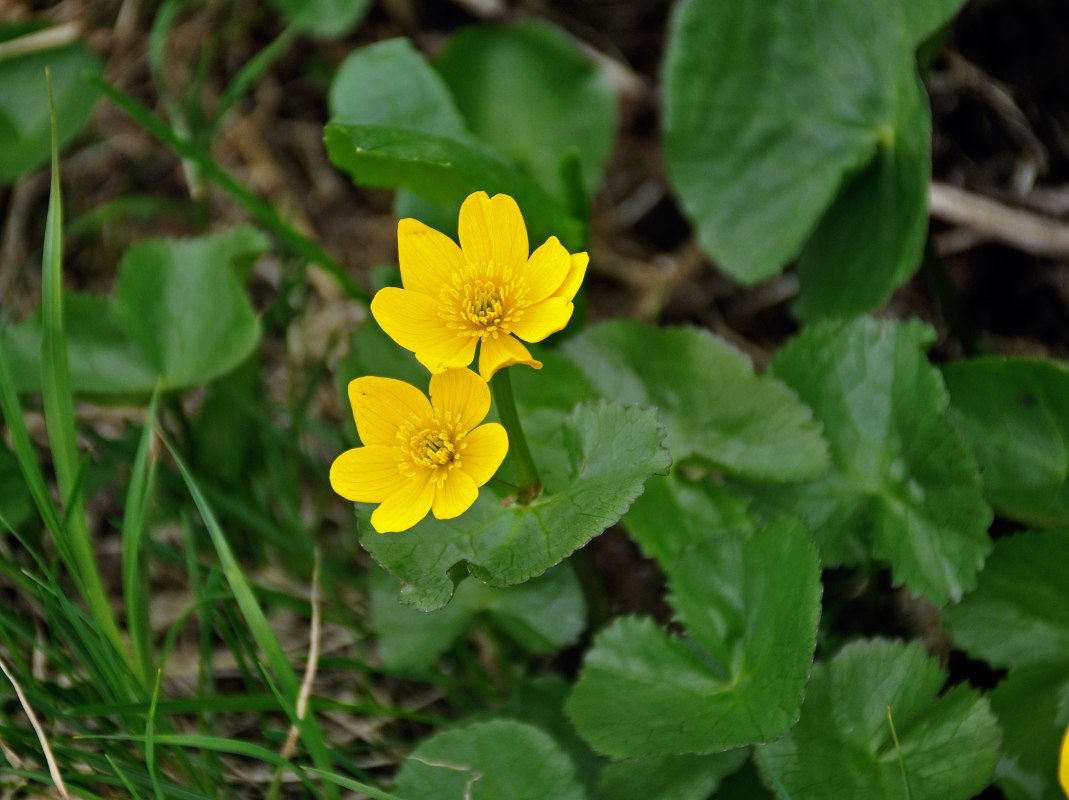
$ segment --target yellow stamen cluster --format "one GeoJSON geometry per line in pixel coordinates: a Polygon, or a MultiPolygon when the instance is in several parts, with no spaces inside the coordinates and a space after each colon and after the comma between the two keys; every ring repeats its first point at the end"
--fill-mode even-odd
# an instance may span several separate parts
{"type": "Polygon", "coordinates": [[[485,339],[509,334],[511,325],[519,320],[526,305],[525,298],[527,287],[513,279],[512,270],[508,268],[500,269],[492,261],[482,266],[468,264],[463,272],[452,275],[452,285],[443,288],[439,296],[441,305],[440,314],[447,327],[463,335],[485,339]]]}
{"type": "Polygon", "coordinates": [[[450,471],[462,467],[461,452],[465,447],[464,435],[450,419],[451,415],[446,413],[426,420],[419,426],[412,422],[406,424],[397,432],[398,446],[398,467],[400,472],[407,476],[414,475],[419,468],[429,468],[435,470],[434,479],[438,485],[442,485],[450,471]]]}

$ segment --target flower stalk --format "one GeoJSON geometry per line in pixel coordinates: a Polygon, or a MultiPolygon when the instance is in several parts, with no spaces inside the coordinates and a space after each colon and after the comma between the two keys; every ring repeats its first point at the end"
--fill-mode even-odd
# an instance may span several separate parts
{"type": "Polygon", "coordinates": [[[497,371],[490,383],[499,418],[507,433],[510,448],[516,457],[516,465],[519,485],[518,498],[521,503],[527,504],[540,495],[542,490],[542,485],[525,437],[516,407],[508,368],[497,371]]]}

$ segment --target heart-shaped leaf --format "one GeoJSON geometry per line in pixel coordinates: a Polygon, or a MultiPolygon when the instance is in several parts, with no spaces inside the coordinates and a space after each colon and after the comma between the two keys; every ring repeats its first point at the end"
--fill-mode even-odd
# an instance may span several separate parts
{"type": "Polygon", "coordinates": [[[682,550],[666,568],[672,592],[670,601],[689,635],[685,638],[671,636],[650,619],[620,618],[601,632],[585,657],[580,677],[565,710],[581,735],[598,751],[616,758],[661,754],[708,753],[774,739],[789,729],[797,719],[813,656],[820,603],[820,573],[816,550],[802,522],[786,516],[750,536],[730,535],[682,550]]]}
{"type": "Polygon", "coordinates": [[[942,692],[946,676],[919,643],[868,641],[847,646],[829,663],[814,666],[799,722],[783,739],[762,747],[758,764],[766,767],[766,775],[779,781],[793,800],[902,800],[968,800],[987,786],[999,754],[1000,730],[986,699],[964,684],[942,692]],[[893,734],[901,747],[900,756],[893,734]]]}
{"type": "Polygon", "coordinates": [[[961,5],[962,0],[938,0],[915,12],[896,0],[856,3],[849,0],[771,0],[759,3],[728,3],[715,0],[684,0],[674,10],[665,69],[665,155],[672,183],[697,230],[700,243],[724,270],[750,284],[772,277],[799,254],[802,289],[799,310],[807,316],[856,313],[876,307],[918,266],[927,225],[926,202],[930,117],[915,63],[915,48],[961,5]]]}
{"type": "Polygon", "coordinates": [[[397,775],[394,791],[398,796],[408,798],[453,798],[464,800],[586,800],[586,796],[572,762],[549,735],[538,728],[509,720],[493,720],[439,733],[422,742],[404,761],[397,775]]]}
{"type": "Polygon", "coordinates": [[[1069,368],[1062,363],[1037,359],[987,357],[945,364],[942,373],[951,397],[950,417],[971,445],[982,467],[985,497],[1002,516],[1030,524],[1048,527],[1069,525],[1069,368]]]}
{"type": "Polygon", "coordinates": [[[848,323],[820,323],[809,326],[776,354],[771,372],[798,393],[821,423],[832,453],[828,473],[812,481],[778,485],[751,485],[745,488],[754,499],[754,512],[769,515],[786,512],[802,514],[814,533],[825,566],[862,564],[872,557],[889,561],[896,581],[940,604],[958,598],[975,583],[975,576],[992,544],[986,532],[992,515],[983,501],[979,471],[966,443],[944,416],[949,401],[939,374],[922,355],[934,334],[920,323],[901,324],[864,319],[848,323]]]}
{"type": "Polygon", "coordinates": [[[662,329],[640,323],[620,320],[592,327],[565,343],[564,352],[581,368],[601,395],[615,401],[656,407],[668,433],[667,444],[676,462],[695,457],[733,474],[760,480],[786,480],[816,476],[827,464],[826,446],[808,408],[780,380],[755,374],[749,358],[709,333],[695,328],[662,329]]]}

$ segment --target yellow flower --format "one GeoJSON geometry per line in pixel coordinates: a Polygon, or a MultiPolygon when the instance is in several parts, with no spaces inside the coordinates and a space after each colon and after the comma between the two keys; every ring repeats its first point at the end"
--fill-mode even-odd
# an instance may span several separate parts
{"type": "Polygon", "coordinates": [[[1059,782],[1064,793],[1069,797],[1069,728],[1068,726],[1063,737],[1061,745],[1058,769],[1059,782]]]}
{"type": "Polygon", "coordinates": [[[398,249],[403,288],[389,287],[378,292],[371,305],[372,313],[384,331],[434,373],[470,365],[480,342],[479,373],[488,382],[497,370],[516,363],[541,368],[521,341],[536,342],[565,327],[573,312],[573,299],[586,273],[587,253],[570,254],[554,236],[530,255],[526,228],[516,201],[502,193],[491,198],[484,192],[475,192],[464,201],[459,214],[459,246],[443,234],[414,219],[401,219],[398,228],[398,249]]]}
{"type": "Polygon", "coordinates": [[[340,495],[354,502],[381,503],[371,516],[371,525],[380,533],[403,531],[415,525],[431,510],[437,519],[451,519],[465,512],[478,497],[478,489],[494,475],[508,451],[508,438],[504,428],[498,423],[480,424],[490,408],[490,387],[469,369],[452,369],[430,377],[430,400],[419,390],[403,381],[371,376],[358,378],[349,383],[348,391],[359,435],[364,446],[346,451],[335,460],[330,471],[331,486],[340,495]]]}

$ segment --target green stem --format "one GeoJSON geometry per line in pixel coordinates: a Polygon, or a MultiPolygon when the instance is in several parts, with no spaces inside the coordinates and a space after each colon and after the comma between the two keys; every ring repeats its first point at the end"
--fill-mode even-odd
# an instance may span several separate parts
{"type": "Polygon", "coordinates": [[[519,498],[522,503],[528,503],[541,493],[542,486],[522,428],[516,407],[508,369],[500,369],[491,380],[491,386],[499,418],[507,433],[510,450],[514,453],[519,485],[519,498]]]}

